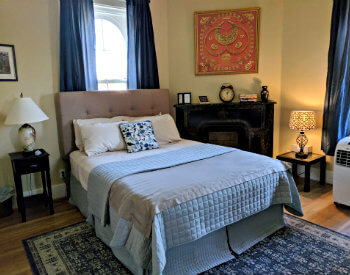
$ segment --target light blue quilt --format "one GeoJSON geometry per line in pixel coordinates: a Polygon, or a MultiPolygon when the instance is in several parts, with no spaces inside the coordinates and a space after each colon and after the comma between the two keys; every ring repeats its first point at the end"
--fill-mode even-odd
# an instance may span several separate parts
{"type": "MultiPolygon", "coordinates": [[[[276,166],[271,173],[264,173],[260,176],[249,175],[245,181],[238,181],[232,176],[232,184],[226,188],[182,203],[156,214],[153,219],[151,240],[136,230],[130,221],[120,218],[116,227],[110,246],[116,246],[125,247],[134,258],[136,263],[146,269],[152,269],[152,274],[162,274],[166,263],[166,251],[170,248],[194,241],[212,232],[264,210],[275,204],[284,204],[287,209],[295,214],[302,215],[302,210],[299,196],[294,182],[288,174],[287,170],[279,161],[273,160],[276,166]]],[[[232,166],[244,157],[251,159],[250,164],[264,166],[262,162],[266,161],[269,165],[272,159],[262,156],[226,147],[206,144],[202,144],[170,152],[132,160],[115,162],[101,165],[91,171],[88,182],[88,205],[90,218],[97,217],[101,222],[103,226],[109,223],[109,194],[113,184],[117,184],[121,178],[132,175],[191,163],[212,158],[215,163],[215,157],[230,153],[235,156],[232,160],[232,166]]]]}
{"type": "Polygon", "coordinates": [[[227,147],[207,144],[202,144],[169,152],[131,160],[113,162],[100,165],[94,168],[89,175],[88,184],[89,213],[98,217],[99,217],[104,224],[109,223],[108,206],[109,195],[111,187],[117,180],[129,175],[157,170],[171,167],[191,162],[209,158],[237,150],[236,149],[227,147]]]}

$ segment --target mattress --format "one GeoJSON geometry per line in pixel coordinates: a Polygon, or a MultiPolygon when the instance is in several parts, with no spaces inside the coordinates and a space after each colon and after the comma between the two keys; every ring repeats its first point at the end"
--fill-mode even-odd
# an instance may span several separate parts
{"type": "Polygon", "coordinates": [[[192,146],[201,143],[194,141],[184,139],[178,142],[165,145],[161,145],[159,149],[155,150],[146,151],[142,151],[137,153],[127,153],[127,150],[112,152],[108,152],[94,156],[88,157],[85,153],[78,150],[77,151],[73,151],[70,155],[71,173],[81,184],[84,189],[87,190],[88,183],[88,179],[91,171],[96,167],[102,164],[109,163],[113,161],[122,161],[135,159],[144,157],[168,152],[192,146]]]}

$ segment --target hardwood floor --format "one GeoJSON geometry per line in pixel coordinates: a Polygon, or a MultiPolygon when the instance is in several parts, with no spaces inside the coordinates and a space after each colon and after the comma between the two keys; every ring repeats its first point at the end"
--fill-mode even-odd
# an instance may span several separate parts
{"type": "Polygon", "coordinates": [[[0,246],[0,275],[21,274],[32,274],[31,269],[22,244],[22,240],[47,232],[83,221],[84,217],[80,213],[75,207],[71,205],[65,200],[54,201],[55,215],[48,215],[48,210],[43,211],[41,207],[34,208],[28,211],[27,216],[29,221],[25,223],[20,223],[20,216],[16,210],[10,217],[0,219],[0,246]],[[34,217],[40,215],[47,215],[42,217],[31,220],[34,217]],[[13,225],[5,226],[7,224],[11,224],[13,225]],[[18,224],[13,224],[15,222],[18,224]]]}
{"type": "Polygon", "coordinates": [[[323,226],[345,234],[350,236],[350,207],[342,206],[336,206],[333,200],[332,185],[328,184],[322,186],[315,182],[311,181],[311,192],[307,193],[303,191],[303,179],[299,178],[296,181],[299,191],[304,212],[303,220],[304,219],[323,226]]]}
{"type": "MultiPolygon", "coordinates": [[[[42,202],[41,196],[34,196],[30,198],[26,198],[26,213],[28,222],[32,220],[48,216],[49,214],[49,210],[42,202]]],[[[21,215],[18,211],[14,211],[12,215],[0,219],[0,229],[13,225],[20,223],[21,219],[21,215]]],[[[59,213],[75,209],[75,207],[68,203],[66,199],[54,200],[54,207],[55,213],[59,213]]]]}
{"type": "MultiPolygon", "coordinates": [[[[60,228],[85,220],[84,218],[76,208],[64,200],[55,201],[55,214],[51,216],[36,217],[48,214],[41,207],[28,210],[28,219],[36,218],[25,223],[17,223],[21,220],[17,212],[9,217],[0,219],[0,274],[8,275],[13,274],[31,274],[31,270],[21,240],[34,236],[60,228]]],[[[303,187],[301,178],[297,180],[305,215],[303,218],[314,223],[327,227],[345,234],[350,235],[350,208],[340,207],[336,207],[333,202],[332,195],[332,185],[321,186],[316,183],[312,182],[311,187],[311,193],[306,193],[301,191],[303,187]]]]}

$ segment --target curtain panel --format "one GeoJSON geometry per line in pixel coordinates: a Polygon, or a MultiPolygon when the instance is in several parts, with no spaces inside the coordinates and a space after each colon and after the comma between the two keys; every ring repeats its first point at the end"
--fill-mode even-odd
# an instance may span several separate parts
{"type": "Polygon", "coordinates": [[[337,142],[350,134],[350,48],[350,0],[334,0],[332,14],[330,44],[328,56],[328,69],[326,89],[326,94],[324,106],[322,142],[322,150],[328,155],[334,155],[337,142]]]}
{"type": "Polygon", "coordinates": [[[149,4],[150,0],[127,0],[127,17],[128,39],[128,70],[127,68],[128,76],[128,89],[144,89],[159,88],[159,81],[157,61],[154,39],[154,35],[151,14],[149,4]]]}
{"type": "Polygon", "coordinates": [[[60,91],[76,91],[97,90],[98,86],[97,84],[95,42],[95,27],[93,1],[91,0],[60,0],[60,91]]]}

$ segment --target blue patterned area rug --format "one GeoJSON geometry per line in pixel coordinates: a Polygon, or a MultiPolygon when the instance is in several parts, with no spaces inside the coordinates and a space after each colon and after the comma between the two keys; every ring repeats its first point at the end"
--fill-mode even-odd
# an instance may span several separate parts
{"type": "MultiPolygon", "coordinates": [[[[235,259],[202,273],[204,275],[265,274],[350,274],[350,237],[295,217],[290,215],[286,214],[285,219],[288,225],[245,252],[235,259]]],[[[131,274],[114,256],[110,249],[96,237],[91,226],[83,222],[43,234],[23,241],[27,256],[34,274],[120,274],[131,274]]]]}

